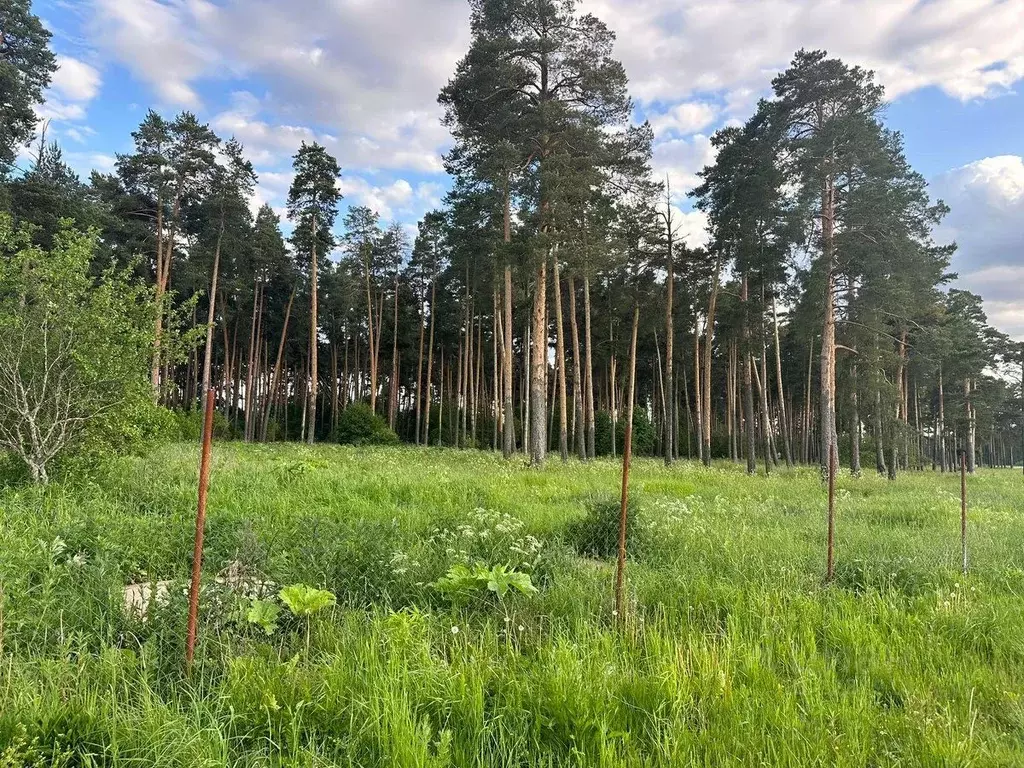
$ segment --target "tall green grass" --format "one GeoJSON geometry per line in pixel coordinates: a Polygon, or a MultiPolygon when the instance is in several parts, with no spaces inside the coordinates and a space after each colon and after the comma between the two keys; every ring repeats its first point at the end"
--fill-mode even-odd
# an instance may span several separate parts
{"type": "Polygon", "coordinates": [[[630,611],[624,626],[612,614],[613,565],[574,541],[594,499],[615,491],[619,465],[609,461],[531,469],[483,453],[417,449],[217,445],[214,453],[198,663],[190,679],[182,673],[185,597],[178,588],[143,621],[122,612],[123,585],[141,580],[187,579],[190,566],[197,461],[194,445],[169,448],[146,459],[124,460],[92,485],[0,491],[0,574],[3,586],[0,664],[0,767],[28,765],[193,766],[726,766],[1024,766],[1024,484],[1016,474],[988,470],[971,479],[971,574],[960,575],[958,478],[933,474],[839,479],[837,581],[823,586],[824,494],[815,471],[801,470],[752,479],[731,465],[664,467],[657,461],[636,461],[633,477],[644,547],[628,565],[630,611]],[[233,561],[259,580],[326,587],[338,596],[338,607],[313,617],[308,654],[304,623],[284,617],[272,636],[243,621],[245,601],[212,578],[233,561]],[[529,572],[540,594],[454,603],[431,585],[457,560],[502,564],[529,572]]]}

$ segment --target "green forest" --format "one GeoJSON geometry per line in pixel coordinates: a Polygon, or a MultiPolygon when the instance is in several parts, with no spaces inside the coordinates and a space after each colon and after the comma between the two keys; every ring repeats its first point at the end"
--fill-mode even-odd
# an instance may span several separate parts
{"type": "Polygon", "coordinates": [[[746,118],[713,133],[714,159],[687,190],[652,170],[653,127],[637,122],[626,71],[615,55],[615,32],[572,0],[470,0],[470,43],[437,98],[453,141],[443,159],[449,181],[442,205],[415,223],[385,220],[367,205],[345,205],[339,161],[319,142],[299,143],[285,209],[253,204],[259,178],[245,146],[188,112],[146,111],[110,171],[78,176],[38,115],[58,62],[30,0],[6,0],[0,21],[0,766],[654,765],[1019,765],[1024,760],[1023,611],[1024,345],[988,323],[982,297],[962,288],[952,265],[957,249],[936,234],[949,209],[907,159],[903,135],[886,124],[887,95],[873,71],[820,50],[797,50],[746,118]],[[201,439],[213,441],[205,549],[193,542],[201,439]],[[678,221],[681,199],[708,218],[707,244],[687,243],[678,221]],[[199,607],[195,663],[185,622],[191,568],[199,607]]]}

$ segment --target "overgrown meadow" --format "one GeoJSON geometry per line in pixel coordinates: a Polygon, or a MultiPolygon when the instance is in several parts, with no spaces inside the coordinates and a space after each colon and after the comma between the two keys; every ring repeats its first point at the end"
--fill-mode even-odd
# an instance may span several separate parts
{"type": "Polygon", "coordinates": [[[478,451],[215,445],[197,659],[191,676],[184,675],[186,596],[194,522],[198,449],[186,444],[118,463],[91,484],[1,490],[0,766],[550,766],[820,765],[837,766],[1017,766],[1024,763],[1024,482],[1016,472],[989,470],[970,479],[970,575],[959,573],[959,477],[931,474],[839,479],[837,582],[823,586],[825,498],[816,470],[804,469],[754,479],[729,463],[709,469],[639,459],[634,465],[628,616],[613,616],[614,561],[608,555],[607,501],[617,494],[620,466],[611,460],[532,469],[478,451]],[[278,594],[296,584],[329,591],[335,599],[298,614],[278,594]],[[141,612],[125,610],[125,585],[175,581],[141,612]]]}

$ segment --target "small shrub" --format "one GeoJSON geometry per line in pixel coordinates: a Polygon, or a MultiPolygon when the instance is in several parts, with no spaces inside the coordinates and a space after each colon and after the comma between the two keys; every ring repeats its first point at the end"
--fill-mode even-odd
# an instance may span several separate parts
{"type": "Polygon", "coordinates": [[[465,602],[473,598],[479,599],[493,594],[500,603],[511,590],[525,596],[534,595],[539,591],[532,582],[530,575],[498,565],[491,567],[478,563],[471,567],[460,563],[452,566],[446,575],[433,584],[436,589],[456,602],[465,602]]]}
{"type": "Polygon", "coordinates": [[[338,425],[332,437],[334,441],[342,444],[361,445],[396,445],[399,441],[397,434],[389,428],[385,419],[377,414],[366,403],[355,403],[346,408],[339,417],[338,425]]]}
{"type": "MultiPolygon", "coordinates": [[[[611,559],[617,557],[620,526],[621,503],[619,499],[608,497],[599,497],[590,502],[587,516],[567,526],[566,534],[568,542],[583,556],[604,559],[611,559]]],[[[650,547],[650,533],[641,516],[639,504],[634,496],[629,499],[627,507],[626,546],[627,555],[635,557],[650,547]]]]}

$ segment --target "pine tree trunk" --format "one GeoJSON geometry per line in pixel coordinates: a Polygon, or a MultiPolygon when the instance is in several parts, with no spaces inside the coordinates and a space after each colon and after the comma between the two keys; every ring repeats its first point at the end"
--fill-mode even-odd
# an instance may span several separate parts
{"type": "Polygon", "coordinates": [[[283,326],[273,373],[271,389],[271,397],[268,399],[262,423],[261,434],[261,439],[266,442],[268,429],[270,413],[273,397],[278,391],[283,357],[287,336],[287,332],[292,306],[297,290],[293,288],[287,306],[283,326]]]}
{"type": "Polygon", "coordinates": [[[721,259],[716,257],[709,300],[705,335],[703,371],[701,381],[703,391],[701,412],[703,417],[703,453],[705,466],[711,466],[711,437],[712,433],[711,382],[713,348],[714,326],[720,282],[721,259]]]}
{"type": "Polygon", "coordinates": [[[424,425],[423,444],[429,446],[429,441],[431,414],[433,361],[434,351],[435,311],[436,289],[436,277],[431,282],[431,292],[427,371],[423,395],[424,425]]]}
{"type": "Polygon", "coordinates": [[[316,242],[316,219],[314,214],[312,225],[311,290],[310,338],[309,345],[310,354],[309,360],[310,378],[308,405],[309,411],[307,419],[308,426],[307,443],[311,446],[315,440],[315,429],[316,407],[318,388],[318,297],[317,257],[316,242]]]}
{"type": "Polygon", "coordinates": [[[703,395],[701,367],[701,352],[699,320],[695,317],[694,324],[694,405],[698,459],[706,466],[710,465],[710,455],[705,459],[704,443],[703,412],[703,395]]]}
{"type": "Polygon", "coordinates": [[[530,425],[530,463],[538,467],[544,463],[547,447],[547,367],[548,333],[546,314],[547,255],[536,268],[532,320],[532,332],[533,344],[531,358],[530,393],[531,400],[530,425]]]}
{"type": "Polygon", "coordinates": [[[570,325],[572,334],[573,354],[573,382],[575,423],[573,432],[577,454],[581,460],[587,460],[585,409],[585,394],[583,390],[583,383],[581,354],[574,277],[570,273],[568,281],[570,325]]]}
{"type": "Polygon", "coordinates": [[[568,420],[566,374],[564,329],[562,307],[559,257],[556,249],[554,254],[553,265],[554,297],[556,321],[556,358],[558,389],[559,427],[559,447],[560,457],[563,463],[568,462],[568,420]]]}
{"type": "Polygon", "coordinates": [[[835,397],[835,363],[836,357],[835,276],[836,268],[834,243],[835,209],[834,184],[830,176],[823,185],[822,196],[822,237],[825,272],[823,304],[824,316],[820,357],[821,362],[820,403],[821,418],[820,429],[821,451],[820,461],[823,478],[827,475],[832,452],[837,450],[837,435],[835,397]]]}
{"type": "Polygon", "coordinates": [[[591,306],[589,276],[584,274],[584,351],[585,359],[584,380],[586,421],[586,429],[587,457],[593,459],[596,455],[596,420],[594,396],[591,317],[591,306]]]}
{"type": "Polygon", "coordinates": [[[860,458],[861,440],[861,425],[858,394],[858,365],[853,362],[851,373],[851,422],[850,426],[851,440],[851,472],[854,477],[860,477],[862,471],[860,458]]]}
{"type": "Polygon", "coordinates": [[[741,301],[743,305],[743,344],[744,414],[747,450],[746,458],[747,462],[747,473],[751,475],[756,474],[757,465],[756,448],[756,426],[754,408],[753,383],[753,362],[750,350],[751,346],[750,329],[748,280],[744,274],[741,290],[741,301]]]}
{"type": "MultiPolygon", "coordinates": [[[[504,408],[503,453],[504,459],[509,459],[515,451],[515,436],[513,362],[513,311],[512,278],[511,267],[507,264],[504,269],[504,323],[503,330],[504,334],[503,347],[503,402],[504,408]]],[[[510,242],[510,235],[506,218],[506,242],[510,242]]]]}
{"type": "Polygon", "coordinates": [[[422,316],[423,308],[423,300],[420,301],[419,324],[420,327],[419,332],[417,374],[415,390],[415,421],[414,444],[419,445],[421,441],[422,411],[423,358],[424,347],[425,327],[422,316]]]}
{"type": "Polygon", "coordinates": [[[393,339],[391,379],[389,385],[388,422],[391,429],[395,431],[398,401],[398,388],[399,368],[397,338],[398,334],[398,297],[399,291],[398,272],[396,271],[394,286],[393,319],[393,339]]]}
{"type": "Polygon", "coordinates": [[[968,473],[973,475],[976,470],[976,412],[973,406],[972,397],[972,384],[971,379],[967,378],[964,385],[967,426],[965,443],[966,453],[967,469],[968,473]]]}
{"type": "Polygon", "coordinates": [[[665,403],[665,423],[664,460],[666,466],[670,466],[675,458],[676,441],[675,437],[673,401],[674,384],[673,380],[674,362],[674,266],[673,237],[671,217],[671,202],[670,197],[666,200],[667,260],[665,328],[665,351],[664,392],[666,396],[665,403]]]}
{"type": "Polygon", "coordinates": [[[876,461],[876,469],[879,475],[884,476],[888,475],[888,470],[885,457],[885,452],[884,448],[885,442],[883,431],[882,403],[880,390],[876,390],[875,425],[876,461]]]}
{"type": "Polygon", "coordinates": [[[773,295],[772,305],[774,346],[776,369],[776,377],[781,436],[787,467],[792,467],[794,462],[792,442],[792,435],[787,416],[787,412],[785,399],[781,356],[779,327],[776,300],[773,295]]]}

